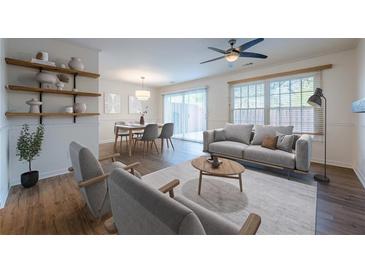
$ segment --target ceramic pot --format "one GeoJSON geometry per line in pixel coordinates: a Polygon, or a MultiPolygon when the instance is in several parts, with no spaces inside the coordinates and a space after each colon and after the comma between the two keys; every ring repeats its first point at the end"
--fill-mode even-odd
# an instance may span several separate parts
{"type": "Polygon", "coordinates": [[[42,102],[39,101],[34,98],[33,98],[30,100],[26,101],[26,105],[27,104],[30,106],[29,113],[40,113],[40,109],[39,106],[42,105],[42,102]]]}
{"type": "Polygon", "coordinates": [[[85,103],[75,103],[73,107],[75,113],[82,113],[86,112],[86,108],[87,108],[85,103]]]}
{"type": "Polygon", "coordinates": [[[57,90],[63,90],[63,89],[65,85],[63,82],[57,82],[56,84],[57,90]]]}
{"type": "Polygon", "coordinates": [[[84,70],[84,65],[81,60],[81,58],[75,57],[71,57],[71,60],[69,61],[68,66],[72,69],[82,71],[84,70]]]}
{"type": "Polygon", "coordinates": [[[32,187],[33,186],[38,182],[39,176],[39,172],[37,171],[32,171],[28,172],[21,174],[21,183],[23,187],[28,188],[32,187]]]}
{"type": "Polygon", "coordinates": [[[38,74],[37,72],[36,79],[37,81],[42,84],[42,88],[50,88],[50,87],[58,82],[58,79],[56,75],[45,72],[39,72],[38,74]]]}
{"type": "Polygon", "coordinates": [[[73,113],[73,106],[68,106],[64,108],[64,111],[67,113],[73,113]]]}

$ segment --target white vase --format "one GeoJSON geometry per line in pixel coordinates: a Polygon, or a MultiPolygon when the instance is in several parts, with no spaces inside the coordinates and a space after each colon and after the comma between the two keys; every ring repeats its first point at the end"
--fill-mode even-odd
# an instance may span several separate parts
{"type": "Polygon", "coordinates": [[[82,71],[84,70],[84,65],[81,60],[81,58],[75,57],[71,57],[71,60],[69,61],[68,66],[72,69],[82,71]]]}
{"type": "Polygon", "coordinates": [[[86,110],[87,108],[85,103],[75,103],[73,107],[74,108],[74,112],[77,113],[82,113],[86,112],[86,110]]]}

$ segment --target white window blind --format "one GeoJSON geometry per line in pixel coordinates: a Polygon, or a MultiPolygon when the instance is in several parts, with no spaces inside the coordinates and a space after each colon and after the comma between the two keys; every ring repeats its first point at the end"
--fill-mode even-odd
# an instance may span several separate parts
{"type": "Polygon", "coordinates": [[[255,124],[286,125],[294,125],[294,132],[298,133],[323,134],[323,109],[314,108],[307,103],[308,98],[312,95],[317,87],[320,87],[320,72],[308,74],[291,76],[287,78],[275,79],[269,79],[263,82],[235,85],[231,87],[231,121],[238,124],[245,123],[255,124]]]}
{"type": "Polygon", "coordinates": [[[232,101],[233,108],[232,112],[233,122],[237,124],[247,123],[258,124],[264,124],[265,107],[264,104],[264,83],[259,83],[255,84],[252,84],[236,86],[233,89],[233,103],[232,101]]]}

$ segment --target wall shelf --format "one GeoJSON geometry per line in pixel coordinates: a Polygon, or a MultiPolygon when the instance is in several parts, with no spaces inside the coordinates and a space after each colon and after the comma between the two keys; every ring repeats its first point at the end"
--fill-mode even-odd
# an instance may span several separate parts
{"type": "MultiPolygon", "coordinates": [[[[11,58],[5,58],[6,64],[29,68],[38,70],[40,72],[45,71],[49,71],[58,73],[69,74],[73,75],[73,89],[76,89],[76,78],[79,76],[97,79],[101,76],[99,74],[85,71],[80,71],[68,68],[63,68],[41,64],[34,63],[27,61],[11,58]]],[[[92,92],[85,92],[68,90],[46,89],[41,87],[41,83],[39,83],[39,87],[33,87],[18,85],[7,85],[6,88],[8,91],[17,92],[28,92],[39,93],[39,101],[43,103],[42,98],[44,93],[58,95],[65,95],[73,97],[73,102],[75,105],[77,96],[84,96],[97,97],[102,95],[100,93],[92,92]]],[[[5,112],[6,117],[38,117],[41,125],[44,117],[73,117],[73,122],[76,123],[76,117],[89,116],[95,116],[100,114],[98,113],[75,113],[53,112],[43,112],[41,104],[39,107],[41,113],[15,112],[5,112]]]]}
{"type": "Polygon", "coordinates": [[[97,113],[72,113],[52,112],[46,112],[38,113],[18,112],[7,112],[4,114],[8,117],[26,117],[24,116],[31,117],[58,117],[62,116],[69,117],[91,116],[96,116],[101,114],[97,113]]]}
{"type": "Polygon", "coordinates": [[[59,95],[81,96],[87,96],[94,97],[101,96],[101,94],[100,93],[90,92],[86,92],[66,90],[49,89],[45,89],[41,88],[24,86],[14,85],[7,85],[6,88],[11,91],[29,92],[54,94],[59,95]]]}
{"type": "Polygon", "coordinates": [[[100,76],[99,74],[85,71],[80,71],[68,68],[61,68],[59,67],[40,64],[34,63],[27,61],[17,59],[9,58],[5,58],[6,63],[12,65],[25,67],[32,68],[40,70],[43,70],[55,72],[80,76],[92,78],[99,78],[100,76]]]}

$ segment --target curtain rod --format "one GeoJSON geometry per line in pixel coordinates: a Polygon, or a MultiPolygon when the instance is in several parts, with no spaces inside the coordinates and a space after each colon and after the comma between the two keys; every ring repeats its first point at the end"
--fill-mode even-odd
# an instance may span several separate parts
{"type": "Polygon", "coordinates": [[[331,64],[328,64],[324,65],[294,70],[276,73],[270,74],[254,77],[243,79],[226,82],[230,85],[238,84],[240,83],[253,82],[263,80],[291,75],[299,74],[304,73],[319,71],[332,68],[334,66],[331,64]]]}

